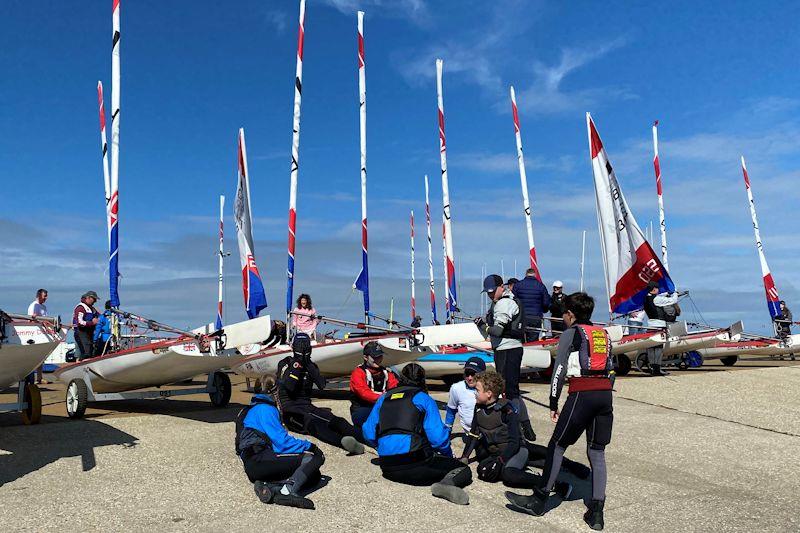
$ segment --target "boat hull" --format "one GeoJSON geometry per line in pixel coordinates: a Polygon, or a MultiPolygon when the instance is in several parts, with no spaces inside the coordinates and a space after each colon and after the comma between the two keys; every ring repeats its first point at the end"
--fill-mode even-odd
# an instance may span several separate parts
{"type": "Polygon", "coordinates": [[[25,377],[37,368],[53,351],[57,346],[62,341],[46,331],[42,325],[34,324],[7,322],[3,325],[5,337],[0,345],[0,388],[5,388],[25,379],[25,377]]]}

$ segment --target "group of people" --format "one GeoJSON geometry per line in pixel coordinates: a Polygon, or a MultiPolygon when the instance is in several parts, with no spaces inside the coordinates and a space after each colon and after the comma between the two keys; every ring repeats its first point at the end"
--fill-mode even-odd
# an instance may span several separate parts
{"type": "Polygon", "coordinates": [[[374,340],[364,345],[363,361],[350,375],[350,422],[312,403],[312,387],[324,389],[326,383],[312,357],[311,337],[300,331],[292,340],[292,355],[280,361],[276,375],[262,375],[251,402],[236,417],[236,450],[259,499],[264,503],[314,509],[314,504],[308,497],[320,479],[325,456],[313,442],[292,436],[288,430],[318,439],[354,455],[363,454],[366,446],[376,449],[382,477],[396,483],[430,487],[432,495],[462,505],[470,502],[466,487],[474,481],[469,462],[475,457],[477,478],[488,483],[501,482],[508,487],[533,489],[531,496],[506,492],[512,510],[542,516],[552,491],[566,500],[573,488],[558,478],[562,467],[584,479],[591,477],[592,498],[583,519],[594,529],[603,529],[606,477],[604,448],[610,441],[613,418],[611,395],[613,372],[610,341],[604,329],[591,324],[594,299],[582,292],[559,298],[565,332],[561,335],[550,394],[551,420],[557,425],[547,448],[539,446],[518,388],[523,344],[526,334],[525,307],[497,274],[484,279],[484,290],[492,303],[486,317],[475,322],[491,342],[496,371],[487,370],[485,360],[475,357],[465,363],[464,380],[452,385],[444,421],[435,400],[428,394],[424,369],[417,363],[406,364],[398,375],[382,365],[383,350],[374,340]],[[564,459],[564,451],[586,432],[590,468],[564,459]],[[463,430],[464,451],[457,457],[451,444],[456,416],[463,430]],[[569,383],[569,395],[562,411],[558,406],[564,382],[569,383]],[[543,468],[541,477],[526,471],[529,465],[543,468]]]}

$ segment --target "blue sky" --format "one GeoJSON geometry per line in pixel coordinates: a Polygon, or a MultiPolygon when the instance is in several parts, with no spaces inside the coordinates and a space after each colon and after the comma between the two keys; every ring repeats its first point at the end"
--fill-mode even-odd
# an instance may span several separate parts
{"type": "MultiPolygon", "coordinates": [[[[370,262],[373,309],[387,311],[392,296],[400,317],[408,315],[408,210],[423,222],[423,174],[431,175],[434,222],[441,220],[434,58],[444,58],[445,107],[456,263],[461,273],[461,302],[466,311],[477,310],[480,266],[511,274],[516,259],[520,275],[527,255],[508,91],[510,83],[517,89],[538,253],[546,283],[562,278],[570,291],[577,286],[581,231],[587,229],[587,285],[603,309],[605,300],[584,117],[591,110],[640,226],[657,219],[649,125],[658,118],[672,274],[680,288],[689,288],[706,321],[722,324],[742,317],[749,330],[765,331],[768,319],[738,158],[747,158],[768,259],[779,291],[791,307],[796,295],[793,264],[799,256],[794,237],[800,224],[792,213],[798,199],[798,47],[797,4],[730,2],[664,4],[520,1],[308,0],[300,157],[296,291],[311,292],[321,312],[357,318],[358,298],[349,288],[359,269],[359,176],[356,9],[366,10],[370,262]]],[[[283,314],[290,142],[298,5],[297,1],[171,2],[122,0],[122,96],[120,166],[121,297],[124,307],[182,327],[213,320],[216,299],[215,256],[217,195],[235,192],[237,128],[246,128],[255,222],[256,259],[264,276],[272,313],[283,314]]],[[[82,291],[94,289],[107,297],[105,224],[95,87],[99,78],[110,95],[111,2],[28,2],[8,0],[0,4],[0,165],[0,229],[5,253],[0,264],[0,306],[22,310],[40,285],[51,291],[51,309],[66,316],[82,291]]],[[[227,215],[227,320],[243,319],[230,200],[227,215]]],[[[417,239],[417,297],[423,310],[427,301],[425,240],[417,239]]],[[[441,297],[441,247],[437,222],[434,228],[434,265],[441,297]]],[[[685,305],[687,319],[698,317],[685,305]]]]}

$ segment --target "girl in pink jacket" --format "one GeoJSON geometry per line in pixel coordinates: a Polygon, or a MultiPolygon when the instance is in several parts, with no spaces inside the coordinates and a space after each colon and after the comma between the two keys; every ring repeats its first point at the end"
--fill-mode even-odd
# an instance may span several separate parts
{"type": "Polygon", "coordinates": [[[315,337],[315,331],[319,321],[315,318],[316,312],[313,306],[310,296],[307,294],[301,294],[297,300],[297,305],[292,314],[292,325],[296,332],[302,332],[308,334],[313,340],[315,337]]]}

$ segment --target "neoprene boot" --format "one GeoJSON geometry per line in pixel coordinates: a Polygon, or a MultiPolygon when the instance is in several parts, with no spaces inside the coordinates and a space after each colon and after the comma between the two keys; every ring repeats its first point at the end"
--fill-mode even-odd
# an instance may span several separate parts
{"type": "Polygon", "coordinates": [[[591,529],[596,530],[603,530],[604,526],[604,515],[603,517],[604,500],[591,500],[587,506],[587,510],[583,517],[584,520],[591,529]]]}
{"type": "Polygon", "coordinates": [[[505,496],[512,505],[512,509],[517,511],[526,513],[535,516],[543,516],[548,498],[548,493],[539,488],[534,488],[532,496],[525,496],[506,491],[505,496]]]}
{"type": "Polygon", "coordinates": [[[257,496],[262,503],[267,504],[272,503],[273,497],[273,492],[271,488],[268,483],[261,481],[256,481],[254,484],[254,490],[257,496]]]}
{"type": "Polygon", "coordinates": [[[536,442],[536,435],[529,420],[526,420],[522,422],[521,421],[520,425],[524,439],[530,442],[536,442]]]}
{"type": "Polygon", "coordinates": [[[363,444],[357,441],[354,437],[350,436],[346,436],[341,439],[341,445],[343,449],[352,455],[360,455],[364,453],[365,449],[363,444]]]}
{"type": "Polygon", "coordinates": [[[304,509],[315,510],[314,502],[309,499],[296,494],[290,494],[286,495],[279,493],[274,494],[272,502],[276,505],[286,506],[304,509]]]}
{"type": "Polygon", "coordinates": [[[467,493],[464,489],[448,483],[440,482],[432,485],[431,488],[431,492],[433,496],[445,499],[453,503],[461,505],[469,505],[469,497],[467,493]]]}
{"type": "Polygon", "coordinates": [[[556,481],[554,485],[554,491],[562,500],[566,500],[572,495],[573,487],[570,483],[561,481],[556,481]]]}
{"type": "Polygon", "coordinates": [[[669,375],[669,373],[663,370],[661,365],[651,365],[651,371],[652,375],[657,376],[665,376],[669,375]]]}

